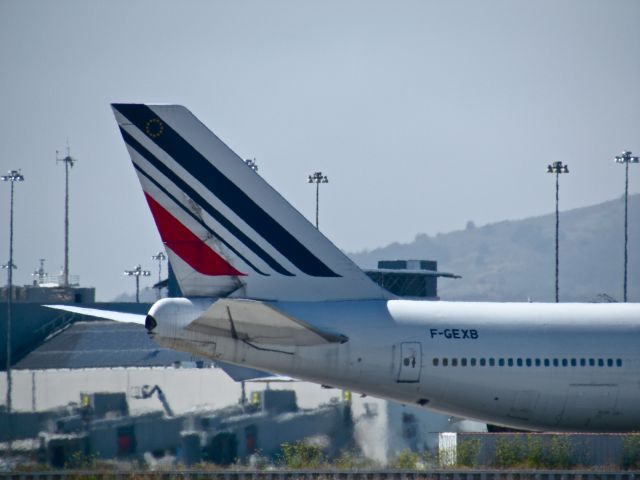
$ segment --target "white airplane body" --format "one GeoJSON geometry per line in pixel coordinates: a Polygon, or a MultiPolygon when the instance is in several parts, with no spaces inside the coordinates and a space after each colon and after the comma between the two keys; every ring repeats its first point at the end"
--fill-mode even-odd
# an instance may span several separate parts
{"type": "MultiPolygon", "coordinates": [[[[263,339],[263,343],[243,342],[228,336],[211,336],[203,340],[202,330],[188,327],[214,300],[199,300],[190,312],[176,310],[173,300],[167,299],[156,304],[149,313],[159,322],[152,336],[163,346],[230,363],[249,366],[309,381],[357,391],[407,404],[415,404],[458,416],[516,428],[553,431],[632,431],[640,428],[639,371],[637,307],[626,304],[562,304],[430,302],[406,300],[315,302],[276,302],[278,311],[292,318],[301,318],[323,332],[341,332],[349,341],[305,346],[287,345],[263,339]]],[[[250,330],[238,326],[238,332],[251,336],[250,330]]]]}
{"type": "MultiPolygon", "coordinates": [[[[377,396],[499,425],[532,430],[579,431],[631,431],[640,429],[640,306],[632,304],[477,303],[399,300],[373,282],[184,107],[114,104],[114,112],[165,246],[184,298],[166,298],[155,303],[145,318],[122,317],[122,321],[144,323],[152,338],[162,346],[229,363],[377,396]]],[[[118,320],[117,312],[99,315],[118,320]]]]}

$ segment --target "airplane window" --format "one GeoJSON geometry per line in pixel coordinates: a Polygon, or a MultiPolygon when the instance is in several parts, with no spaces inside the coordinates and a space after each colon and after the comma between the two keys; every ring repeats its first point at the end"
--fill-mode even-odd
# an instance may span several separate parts
{"type": "Polygon", "coordinates": [[[612,367],[613,365],[613,359],[607,359],[607,365],[608,367],[612,367]]]}
{"type": "Polygon", "coordinates": [[[549,367],[550,366],[550,362],[548,358],[545,358],[544,361],[544,365],[545,367],[549,367]]]}
{"type": "Polygon", "coordinates": [[[568,366],[568,360],[566,359],[562,359],[562,366],[564,367],[568,366]]]}
{"type": "Polygon", "coordinates": [[[443,358],[442,361],[442,366],[448,366],[448,360],[447,358],[443,358]]]}
{"type": "Polygon", "coordinates": [[[541,365],[541,360],[538,358],[536,358],[535,361],[535,365],[536,367],[540,367],[541,365]]]}
{"type": "Polygon", "coordinates": [[[577,362],[575,358],[572,358],[570,362],[571,366],[575,366],[573,367],[577,366],[577,362]]]}
{"type": "Polygon", "coordinates": [[[508,361],[508,366],[511,367],[514,365],[513,358],[509,358],[508,361]]]}
{"type": "Polygon", "coordinates": [[[439,363],[439,359],[437,358],[433,358],[433,364],[434,366],[438,366],[439,363]]]}
{"type": "Polygon", "coordinates": [[[593,366],[591,367],[595,366],[595,359],[591,358],[589,360],[589,366],[593,366]]]}
{"type": "Polygon", "coordinates": [[[553,361],[553,365],[554,367],[558,367],[559,366],[559,362],[557,358],[554,358],[553,361]]]}
{"type": "Polygon", "coordinates": [[[582,358],[580,360],[580,366],[584,367],[585,365],[586,367],[586,359],[582,358]]]}
{"type": "Polygon", "coordinates": [[[476,366],[476,360],[475,358],[471,358],[470,361],[470,365],[472,366],[476,366]]]}
{"type": "Polygon", "coordinates": [[[622,365],[622,361],[621,359],[617,359],[616,362],[617,367],[621,367],[622,365]]]}
{"type": "Polygon", "coordinates": [[[519,357],[516,361],[516,363],[518,367],[522,367],[523,365],[523,360],[520,358],[519,357]]]}
{"type": "Polygon", "coordinates": [[[604,365],[604,360],[602,359],[598,359],[598,365],[599,367],[603,367],[604,365]]]}
{"type": "Polygon", "coordinates": [[[457,358],[452,358],[451,362],[451,366],[457,366],[458,363],[457,358]]]}
{"type": "Polygon", "coordinates": [[[501,367],[505,365],[505,360],[502,358],[501,357],[498,361],[498,365],[501,366],[501,367]]]}
{"type": "Polygon", "coordinates": [[[467,366],[467,360],[466,358],[462,358],[461,361],[461,366],[467,366]]]}
{"type": "Polygon", "coordinates": [[[489,361],[489,366],[495,366],[495,362],[494,358],[490,358],[489,361]]]}
{"type": "Polygon", "coordinates": [[[486,361],[485,358],[481,358],[480,360],[480,364],[481,366],[485,366],[486,365],[486,361]]]}
{"type": "Polygon", "coordinates": [[[527,358],[526,361],[526,365],[527,367],[531,367],[532,366],[532,362],[530,358],[527,358]]]}

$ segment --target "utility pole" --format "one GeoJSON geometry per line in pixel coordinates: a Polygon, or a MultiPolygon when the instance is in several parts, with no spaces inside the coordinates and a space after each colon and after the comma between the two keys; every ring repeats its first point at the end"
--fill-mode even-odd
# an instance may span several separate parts
{"type": "Polygon", "coordinates": [[[568,165],[563,165],[562,161],[557,161],[547,166],[547,173],[552,173],[556,176],[555,215],[556,224],[555,227],[555,302],[559,303],[559,175],[564,173],[565,175],[569,173],[568,165]]]}
{"type": "Polygon", "coordinates": [[[150,276],[151,272],[146,270],[142,270],[141,265],[137,265],[134,270],[125,270],[124,273],[127,276],[134,276],[136,281],[136,303],[139,303],[139,282],[140,276],[150,276]]]}
{"type": "Polygon", "coordinates": [[[69,146],[67,146],[67,155],[63,158],[58,158],[58,151],[56,151],[56,163],[62,162],[65,167],[65,214],[64,253],[63,280],[63,287],[69,287],[69,168],[74,166],[76,160],[71,157],[69,146]]]}
{"type": "Polygon", "coordinates": [[[1,180],[10,182],[10,220],[9,233],[10,237],[9,242],[9,262],[2,267],[8,269],[8,292],[7,305],[8,311],[6,333],[6,360],[7,382],[7,390],[6,403],[8,424],[7,428],[8,432],[7,455],[8,459],[12,453],[12,426],[13,422],[12,417],[12,382],[11,359],[11,339],[12,317],[13,291],[13,269],[16,267],[13,261],[13,228],[14,206],[14,186],[15,182],[21,182],[25,180],[20,170],[10,170],[8,174],[0,177],[1,180]]]}
{"type": "Polygon", "coordinates": [[[315,172],[308,176],[308,183],[316,183],[316,228],[319,229],[319,187],[321,183],[328,183],[328,177],[323,175],[321,172],[315,172]]]}
{"type": "Polygon", "coordinates": [[[152,255],[152,259],[157,261],[158,263],[158,284],[157,299],[159,300],[161,297],[161,289],[160,284],[162,280],[161,278],[162,262],[166,260],[166,255],[161,251],[159,251],[156,255],[152,255]]]}
{"type": "Polygon", "coordinates": [[[624,302],[627,302],[628,254],[628,187],[629,183],[628,179],[629,173],[629,163],[639,163],[640,159],[631,155],[632,151],[623,151],[620,155],[615,157],[616,163],[625,164],[625,193],[624,198],[625,202],[624,217],[624,268],[623,291],[624,302]]]}

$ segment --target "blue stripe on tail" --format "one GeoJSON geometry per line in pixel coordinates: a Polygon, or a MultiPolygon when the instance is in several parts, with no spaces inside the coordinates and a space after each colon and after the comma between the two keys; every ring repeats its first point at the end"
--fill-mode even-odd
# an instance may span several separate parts
{"type": "Polygon", "coordinates": [[[301,271],[315,277],[340,277],[330,269],[231,181],[174,130],[145,105],[115,104],[112,106],[130,121],[151,140],[168,154],[239,217],[301,271]]]}
{"type": "MultiPolygon", "coordinates": [[[[126,144],[137,152],[163,174],[191,199],[195,203],[203,209],[240,241],[278,273],[288,276],[295,276],[283,267],[274,259],[207,202],[185,182],[176,175],[150,152],[129,134],[121,128],[121,133],[126,144]]],[[[262,275],[268,275],[262,272],[202,221],[189,209],[183,205],[165,189],[134,163],[134,167],[150,180],[187,213],[217,238],[221,241],[248,265],[258,273],[262,275]]]]}

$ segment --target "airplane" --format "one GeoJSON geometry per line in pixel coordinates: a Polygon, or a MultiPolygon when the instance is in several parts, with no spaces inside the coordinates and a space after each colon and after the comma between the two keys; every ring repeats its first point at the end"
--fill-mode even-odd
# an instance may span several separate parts
{"type": "Polygon", "coordinates": [[[117,104],[111,106],[176,277],[182,297],[160,299],[145,316],[59,305],[53,307],[119,321],[140,323],[159,345],[225,363],[340,388],[502,426],[535,431],[585,431],[618,432],[640,430],[640,308],[639,304],[509,303],[427,301],[399,299],[375,283],[186,108],[178,105],[117,104]]]}

